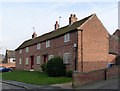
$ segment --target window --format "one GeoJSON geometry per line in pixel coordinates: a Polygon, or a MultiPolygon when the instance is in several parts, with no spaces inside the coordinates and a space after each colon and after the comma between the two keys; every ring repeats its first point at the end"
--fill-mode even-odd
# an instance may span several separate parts
{"type": "Polygon", "coordinates": [[[41,44],[39,42],[37,45],[37,49],[40,49],[41,48],[41,44]]]}
{"type": "Polygon", "coordinates": [[[64,53],[64,57],[63,60],[65,64],[70,62],[70,53],[64,53]]]}
{"type": "Polygon", "coordinates": [[[54,55],[49,55],[49,60],[52,58],[54,58],[54,55]]]}
{"type": "Polygon", "coordinates": [[[19,58],[19,64],[21,64],[21,58],[19,58]]]}
{"type": "Polygon", "coordinates": [[[70,37],[69,33],[67,34],[65,34],[64,37],[64,42],[69,42],[70,41],[70,37]]]}
{"type": "Polygon", "coordinates": [[[22,49],[20,49],[19,53],[21,54],[22,53],[22,49]]]}
{"type": "Polygon", "coordinates": [[[28,46],[27,48],[26,46],[26,52],[30,51],[29,50],[28,46]]]}
{"type": "Polygon", "coordinates": [[[26,65],[28,65],[29,61],[28,57],[27,59],[26,57],[26,65]]]}
{"type": "Polygon", "coordinates": [[[15,58],[10,58],[10,63],[11,63],[15,62],[15,58]]]}
{"type": "Polygon", "coordinates": [[[46,41],[46,48],[50,47],[50,41],[48,41],[50,40],[46,41]]]}
{"type": "Polygon", "coordinates": [[[37,64],[40,64],[41,58],[40,56],[37,56],[37,64]]]}

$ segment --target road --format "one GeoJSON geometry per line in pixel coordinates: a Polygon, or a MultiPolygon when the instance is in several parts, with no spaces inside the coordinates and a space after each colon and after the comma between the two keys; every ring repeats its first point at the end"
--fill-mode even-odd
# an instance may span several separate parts
{"type": "Polygon", "coordinates": [[[24,88],[16,86],[3,83],[0,82],[0,89],[24,89],[24,88]]]}

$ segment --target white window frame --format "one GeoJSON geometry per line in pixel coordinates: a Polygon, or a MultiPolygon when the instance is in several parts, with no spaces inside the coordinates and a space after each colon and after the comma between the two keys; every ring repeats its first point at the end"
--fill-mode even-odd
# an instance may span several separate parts
{"type": "Polygon", "coordinates": [[[70,34],[68,33],[64,35],[64,42],[69,42],[70,40],[70,34]]]}
{"type": "Polygon", "coordinates": [[[29,47],[26,47],[26,52],[29,52],[29,47]]]}
{"type": "Polygon", "coordinates": [[[46,48],[50,47],[50,40],[49,40],[47,41],[46,42],[46,48]]]}
{"type": "Polygon", "coordinates": [[[22,64],[22,60],[23,59],[19,58],[19,64],[22,64]]]}
{"type": "Polygon", "coordinates": [[[29,58],[26,58],[26,65],[30,64],[29,63],[29,58]]]}
{"type": "Polygon", "coordinates": [[[35,63],[40,64],[41,60],[41,56],[37,56],[37,62],[35,63]]]}
{"type": "Polygon", "coordinates": [[[63,63],[66,64],[70,63],[70,53],[64,53],[63,59],[63,63]],[[68,55],[69,55],[69,57],[68,61],[65,60],[65,56],[68,55]]]}
{"type": "Polygon", "coordinates": [[[54,55],[49,55],[48,61],[49,60],[52,58],[54,58],[54,55]]]}
{"type": "Polygon", "coordinates": [[[41,49],[41,43],[39,43],[38,42],[37,47],[38,50],[41,49]]]}
{"type": "Polygon", "coordinates": [[[19,51],[20,55],[22,53],[22,49],[20,49],[19,51]]]}

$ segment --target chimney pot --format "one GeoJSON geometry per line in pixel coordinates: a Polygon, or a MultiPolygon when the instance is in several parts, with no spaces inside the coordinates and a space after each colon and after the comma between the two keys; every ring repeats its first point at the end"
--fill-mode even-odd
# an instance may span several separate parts
{"type": "Polygon", "coordinates": [[[56,24],[58,24],[58,21],[56,21],[56,24]]]}
{"type": "Polygon", "coordinates": [[[77,18],[75,14],[71,14],[69,20],[69,25],[70,25],[77,21],[77,18]]]}
{"type": "Polygon", "coordinates": [[[76,17],[75,13],[74,16],[75,17],[76,17]]]}
{"type": "Polygon", "coordinates": [[[55,26],[55,30],[59,29],[59,25],[57,20],[56,22],[55,26]]]}
{"type": "Polygon", "coordinates": [[[37,34],[34,32],[32,36],[32,39],[37,37],[37,34]]]}

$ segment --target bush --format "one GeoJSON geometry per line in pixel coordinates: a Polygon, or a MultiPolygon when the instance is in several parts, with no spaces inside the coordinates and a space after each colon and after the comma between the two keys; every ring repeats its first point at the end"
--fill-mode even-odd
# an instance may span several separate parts
{"type": "Polygon", "coordinates": [[[53,77],[64,76],[65,74],[65,67],[63,63],[63,59],[59,57],[55,57],[57,58],[53,58],[48,61],[46,67],[46,72],[48,75],[49,76],[53,77]]]}
{"type": "Polygon", "coordinates": [[[43,63],[40,65],[43,72],[46,70],[46,63],[43,63]]]}
{"type": "Polygon", "coordinates": [[[70,70],[68,71],[66,71],[66,76],[68,77],[72,77],[72,71],[70,70]]]}

